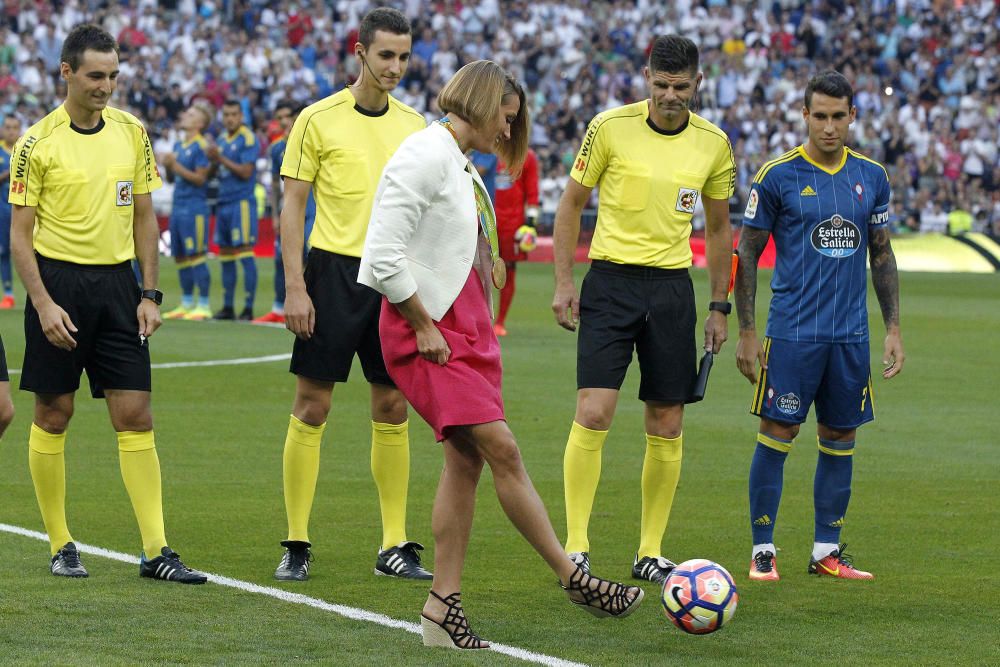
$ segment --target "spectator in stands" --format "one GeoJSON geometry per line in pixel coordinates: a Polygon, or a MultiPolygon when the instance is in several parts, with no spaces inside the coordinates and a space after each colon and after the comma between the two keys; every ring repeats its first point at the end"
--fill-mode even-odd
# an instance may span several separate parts
{"type": "MultiPolygon", "coordinates": [[[[829,66],[856,72],[862,109],[855,136],[889,142],[896,124],[903,126],[892,151],[903,151],[909,165],[929,153],[938,137],[954,136],[965,163],[954,182],[935,171],[925,182],[934,190],[956,191],[978,168],[963,143],[980,128],[1000,125],[1000,64],[997,3],[978,0],[953,5],[914,0],[905,4],[841,2],[834,11],[801,0],[761,5],[719,0],[710,3],[592,2],[584,6],[574,1],[436,3],[411,0],[404,5],[420,36],[414,44],[414,61],[401,88],[423,98],[423,104],[406,103],[434,117],[433,101],[450,72],[489,49],[491,58],[504,62],[527,83],[529,103],[537,120],[531,136],[545,179],[567,153],[570,164],[585,131],[584,121],[605,108],[642,99],[642,84],[622,64],[643,62],[651,40],[651,26],[677,27],[700,45],[707,74],[698,113],[721,127],[726,109],[738,108],[745,150],[737,151],[738,201],[746,201],[748,178],[771,155],[794,147],[799,126],[793,110],[809,73],[829,66]],[[732,92],[729,72],[739,72],[733,106],[725,107],[732,92]]],[[[211,97],[216,108],[243,83],[257,95],[258,122],[267,122],[276,101],[287,97],[309,104],[357,77],[350,55],[360,17],[378,2],[359,0],[344,3],[231,0],[210,3],[144,1],[140,3],[13,3],[6,33],[0,28],[0,77],[6,64],[11,77],[0,83],[0,112],[18,111],[23,122],[34,122],[55,104],[55,86],[26,90],[20,68],[37,69],[30,61],[44,55],[49,21],[57,39],[86,17],[122,30],[140,30],[148,42],[122,60],[121,66],[154,102],[148,109],[132,109],[152,128],[152,115],[177,82],[183,100],[170,115],[178,114],[196,97],[211,97]],[[315,87],[276,84],[311,76],[295,69],[295,54],[316,79],[315,87]],[[289,33],[304,35],[296,47],[289,43],[289,33]]],[[[997,179],[987,179],[980,190],[968,192],[971,205],[993,213],[997,179]]],[[[894,190],[908,217],[918,215],[917,189],[894,190]]],[[[864,147],[894,175],[894,158],[864,147]]],[[[55,67],[46,59],[44,77],[57,82],[55,67]]],[[[999,166],[995,155],[984,164],[984,173],[993,173],[999,166]]]]}

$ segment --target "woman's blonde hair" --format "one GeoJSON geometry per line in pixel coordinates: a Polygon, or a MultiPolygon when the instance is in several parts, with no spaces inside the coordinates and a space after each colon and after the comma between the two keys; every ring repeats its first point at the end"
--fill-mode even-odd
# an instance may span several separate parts
{"type": "Polygon", "coordinates": [[[459,117],[478,129],[496,120],[503,98],[513,94],[518,97],[520,104],[517,116],[511,124],[510,139],[501,141],[494,152],[503,160],[511,174],[516,178],[524,162],[528,146],[529,119],[523,87],[497,63],[487,60],[478,60],[465,65],[453,76],[440,92],[437,102],[442,112],[459,117]]]}

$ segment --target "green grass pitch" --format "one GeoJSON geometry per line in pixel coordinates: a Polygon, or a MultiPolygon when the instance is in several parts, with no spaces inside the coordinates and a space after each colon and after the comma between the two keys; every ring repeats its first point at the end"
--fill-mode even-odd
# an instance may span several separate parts
{"type": "MultiPolygon", "coordinates": [[[[713,636],[689,637],[667,624],[653,584],[640,610],[627,620],[597,620],[570,606],[551,574],[502,515],[488,473],[483,477],[463,591],[472,626],[487,639],[560,658],[597,665],[700,664],[999,664],[997,608],[1000,577],[992,560],[1000,550],[1000,479],[996,446],[1000,295],[996,276],[904,273],[901,277],[903,337],[908,356],[903,375],[891,381],[875,380],[877,420],[859,431],[852,503],[844,536],[860,567],[876,572],[875,582],[824,581],[805,574],[812,538],[812,476],[816,455],[813,421],[805,425],[786,467],[784,500],[776,537],[781,580],[777,585],[748,582],[747,475],[757,421],[747,413],[752,389],[734,367],[736,320],[730,316],[730,338],[716,362],[706,399],[686,410],[684,467],[663,552],[675,561],[705,556],[732,571],[741,597],[734,621],[713,636]]],[[[494,653],[471,655],[421,647],[419,636],[216,585],[185,587],[139,579],[135,567],[85,554],[89,580],[61,580],[48,574],[46,543],[0,531],[0,664],[63,664],[524,664],[494,653]]],[[[270,587],[285,530],[280,457],[295,383],[283,361],[258,364],[154,370],[156,440],[163,469],[167,538],[191,566],[270,587]]],[[[377,500],[369,469],[368,391],[357,367],[349,383],[337,387],[322,452],[322,466],[311,526],[315,557],[310,581],[280,588],[416,623],[427,585],[376,577],[371,573],[380,536],[377,500]]],[[[562,538],[564,531],[561,463],[575,402],[575,336],[556,327],[550,310],[551,266],[528,264],[518,269],[518,293],[503,342],[507,414],[528,468],[562,538]]],[[[118,470],[115,438],[102,402],[79,395],[67,443],[68,519],[76,540],[137,555],[138,532],[118,470]]],[[[601,576],[627,578],[638,537],[640,468],[644,449],[637,369],[632,367],[608,441],[591,530],[593,567],[601,576]]],[[[154,363],[254,357],[290,352],[292,335],[282,329],[235,324],[167,322],[151,341],[154,363]]],[[[17,416],[0,445],[0,522],[42,530],[25,459],[33,397],[14,391],[17,416]]],[[[411,410],[410,538],[425,543],[432,563],[431,505],[442,458],[427,426],[411,410]]],[[[22,366],[22,290],[17,311],[0,313],[0,325],[11,369],[22,366]]],[[[176,273],[168,259],[161,270],[168,308],[177,303],[176,273]]],[[[872,295],[873,367],[880,367],[882,324],[872,295]]],[[[270,303],[271,261],[261,260],[260,312],[270,303]]],[[[700,305],[708,302],[705,272],[692,271],[700,305]]],[[[761,321],[770,291],[761,282],[761,321]]],[[[216,306],[219,300],[218,266],[212,265],[216,306]]]]}

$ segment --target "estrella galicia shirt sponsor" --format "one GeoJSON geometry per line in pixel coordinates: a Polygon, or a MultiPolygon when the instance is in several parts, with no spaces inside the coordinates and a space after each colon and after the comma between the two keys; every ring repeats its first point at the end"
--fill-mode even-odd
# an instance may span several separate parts
{"type": "Polygon", "coordinates": [[[85,265],[116,264],[135,257],[133,233],[134,196],[151,193],[162,185],[148,136],[139,120],[129,113],[110,107],[104,109],[98,125],[91,129],[76,128],[62,105],[27,130],[15,145],[10,178],[9,203],[35,208],[34,249],[44,257],[85,265]]]}
{"type": "MultiPolygon", "coordinates": [[[[238,164],[255,164],[259,151],[255,136],[251,130],[242,124],[233,134],[222,133],[218,138],[217,142],[220,153],[230,160],[238,164]]],[[[219,169],[219,190],[218,197],[220,203],[227,203],[245,200],[253,200],[256,181],[256,167],[248,179],[242,179],[226,167],[220,164],[219,169]]]]}
{"type": "Polygon", "coordinates": [[[772,293],[766,335],[779,339],[814,342],[866,342],[869,335],[867,305],[867,262],[869,229],[887,225],[890,191],[887,173],[882,165],[846,147],[840,163],[835,169],[826,169],[809,158],[802,145],[763,165],[754,178],[743,219],[744,225],[769,231],[774,239],[776,250],[776,264],[771,283],[772,293]]]}

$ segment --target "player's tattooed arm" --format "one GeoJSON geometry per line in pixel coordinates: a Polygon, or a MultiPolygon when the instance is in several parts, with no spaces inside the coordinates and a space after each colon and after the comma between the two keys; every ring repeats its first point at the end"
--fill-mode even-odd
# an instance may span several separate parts
{"type": "Polygon", "coordinates": [[[770,235],[768,231],[744,225],[741,232],[737,253],[739,258],[734,288],[736,305],[740,329],[736,352],[737,367],[750,383],[756,385],[758,378],[757,367],[766,368],[766,362],[761,341],[758,339],[755,328],[755,303],[757,283],[758,262],[770,235]]]}
{"type": "Polygon", "coordinates": [[[880,305],[884,323],[887,329],[899,326],[899,283],[896,262],[890,241],[890,233],[887,226],[872,229],[869,244],[869,256],[874,290],[880,305]]]}
{"type": "Polygon", "coordinates": [[[738,266],[734,286],[734,292],[739,323],[740,331],[751,331],[755,329],[755,303],[757,284],[758,262],[770,236],[769,231],[744,225],[742,229],[737,251],[739,258],[738,266]]]}
{"type": "Polygon", "coordinates": [[[889,231],[886,226],[871,230],[869,242],[869,257],[874,289],[879,302],[887,332],[882,360],[884,367],[882,375],[886,379],[894,377],[901,372],[905,359],[899,323],[899,283],[895,257],[891,247],[889,231]]]}

